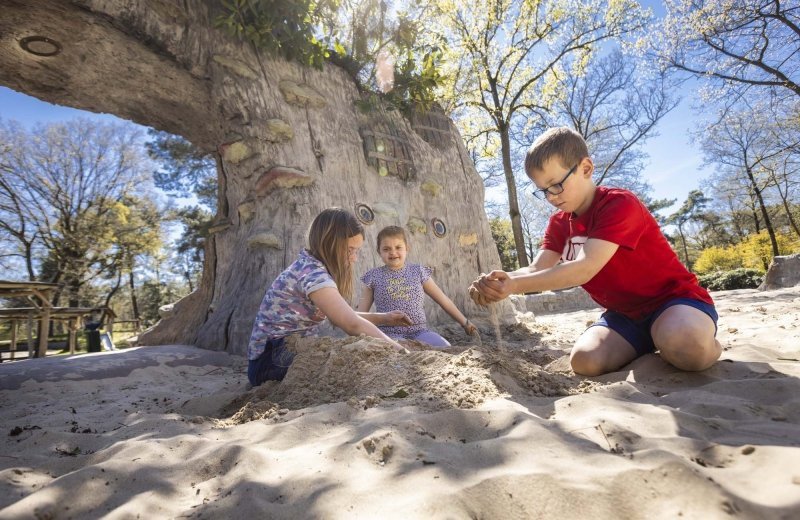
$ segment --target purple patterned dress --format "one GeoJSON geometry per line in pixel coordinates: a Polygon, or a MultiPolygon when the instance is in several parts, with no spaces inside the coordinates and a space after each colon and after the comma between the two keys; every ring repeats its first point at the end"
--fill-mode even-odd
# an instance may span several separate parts
{"type": "Polygon", "coordinates": [[[414,324],[410,326],[379,326],[381,330],[390,337],[412,339],[427,331],[427,326],[424,308],[425,293],[422,285],[430,278],[431,271],[429,267],[416,264],[406,264],[402,269],[394,270],[384,266],[372,269],[362,276],[361,281],[373,290],[373,296],[376,312],[387,312],[397,310],[405,312],[414,324]]]}

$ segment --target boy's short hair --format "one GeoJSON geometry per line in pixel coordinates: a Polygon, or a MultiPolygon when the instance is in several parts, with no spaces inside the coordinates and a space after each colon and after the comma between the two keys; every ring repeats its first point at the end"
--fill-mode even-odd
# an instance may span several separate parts
{"type": "Polygon", "coordinates": [[[584,139],[579,133],[567,127],[558,127],[549,129],[535,140],[528,150],[525,159],[525,172],[530,177],[532,170],[541,170],[545,162],[557,157],[564,167],[570,167],[589,155],[588,148],[584,139]]]}
{"type": "Polygon", "coordinates": [[[393,226],[386,226],[378,233],[376,241],[376,249],[380,252],[380,244],[384,238],[393,237],[398,237],[402,238],[407,248],[408,246],[408,239],[407,235],[405,231],[402,227],[391,225],[393,226]]]}

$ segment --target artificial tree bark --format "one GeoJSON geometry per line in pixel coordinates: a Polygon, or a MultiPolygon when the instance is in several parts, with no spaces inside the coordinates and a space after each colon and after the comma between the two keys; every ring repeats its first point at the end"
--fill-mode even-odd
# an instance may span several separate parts
{"type": "MultiPolygon", "coordinates": [[[[355,211],[363,205],[371,209],[374,219],[366,227],[366,244],[357,270],[359,274],[380,263],[373,241],[383,225],[402,225],[411,232],[411,261],[433,266],[435,281],[471,319],[487,317],[486,311],[472,304],[465,289],[479,273],[501,267],[483,208],[484,187],[453,124],[435,114],[422,114],[410,121],[395,112],[375,109],[365,115],[355,105],[361,94],[346,72],[329,64],[322,70],[309,69],[264,54],[212,27],[217,2],[136,0],[0,0],[0,84],[49,102],[117,116],[183,136],[197,146],[217,155],[219,208],[207,246],[202,281],[193,293],[175,304],[168,316],[140,337],[140,344],[184,343],[243,354],[256,311],[266,288],[305,245],[307,229],[314,216],[325,207],[338,206],[355,211]],[[34,35],[49,39],[27,46],[35,51],[59,50],[53,56],[40,56],[24,50],[24,39],[34,35]]],[[[432,324],[453,322],[430,300],[426,310],[432,324]]],[[[503,303],[499,314],[504,322],[512,319],[511,306],[503,303]]]]}

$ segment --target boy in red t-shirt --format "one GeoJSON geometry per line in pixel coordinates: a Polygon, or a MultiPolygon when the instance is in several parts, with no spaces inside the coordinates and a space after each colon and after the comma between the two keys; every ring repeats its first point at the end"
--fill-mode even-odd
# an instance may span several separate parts
{"type": "Polygon", "coordinates": [[[541,135],[528,150],[525,163],[526,173],[536,186],[535,195],[548,201],[559,210],[550,219],[541,248],[530,266],[512,272],[496,271],[483,275],[470,286],[469,292],[475,302],[483,305],[503,299],[511,294],[563,289],[581,285],[595,301],[607,309],[598,322],[589,327],[578,339],[569,356],[575,373],[592,376],[614,371],[640,356],[658,350],[665,361],[683,370],[698,371],[709,367],[720,357],[721,345],[715,340],[717,315],[709,293],[698,284],[696,277],[685,268],[669,245],[654,218],[634,194],[626,190],[594,186],[592,178],[594,167],[585,142],[579,134],[567,128],[554,128],[541,135]]]}

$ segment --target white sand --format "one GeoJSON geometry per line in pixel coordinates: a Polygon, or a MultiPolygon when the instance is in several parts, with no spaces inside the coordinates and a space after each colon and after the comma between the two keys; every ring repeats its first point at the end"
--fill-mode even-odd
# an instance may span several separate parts
{"type": "Polygon", "coordinates": [[[505,329],[499,343],[487,326],[481,346],[463,344],[443,352],[420,349],[404,356],[365,338],[309,340],[297,343],[298,358],[284,381],[247,391],[244,359],[185,346],[144,347],[122,351],[0,364],[0,518],[553,518],[799,518],[800,512],[800,291],[799,287],[770,292],[738,291],[714,294],[721,316],[718,336],[725,347],[722,361],[703,373],[684,373],[671,368],[654,355],[643,357],[621,371],[591,380],[572,375],[565,355],[575,337],[599,314],[597,310],[536,317],[535,322],[505,329]]]}

